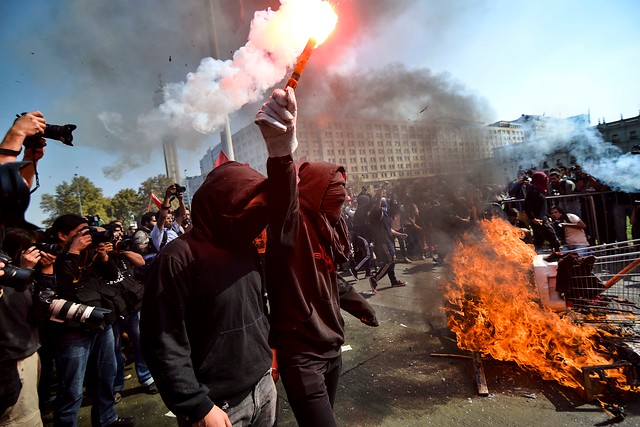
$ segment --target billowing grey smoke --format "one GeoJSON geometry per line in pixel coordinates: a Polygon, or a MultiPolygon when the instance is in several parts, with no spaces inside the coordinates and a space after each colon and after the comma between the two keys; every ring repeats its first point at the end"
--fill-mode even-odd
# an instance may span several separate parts
{"type": "Polygon", "coordinates": [[[613,189],[628,192],[635,192],[640,191],[640,155],[634,155],[630,153],[623,153],[621,149],[604,140],[597,129],[582,121],[576,121],[545,118],[543,131],[534,128],[534,124],[530,122],[524,124],[525,134],[533,135],[528,143],[510,147],[510,154],[517,163],[524,165],[534,165],[548,158],[548,156],[558,152],[565,152],[575,157],[576,163],[586,172],[613,189]]]}
{"type": "Polygon", "coordinates": [[[472,93],[448,74],[435,74],[426,68],[411,70],[398,63],[360,70],[358,72],[322,74],[324,70],[305,75],[299,87],[300,98],[304,101],[308,98],[309,115],[329,115],[335,117],[380,120],[453,120],[477,122],[487,122],[495,115],[487,100],[472,93]]]}

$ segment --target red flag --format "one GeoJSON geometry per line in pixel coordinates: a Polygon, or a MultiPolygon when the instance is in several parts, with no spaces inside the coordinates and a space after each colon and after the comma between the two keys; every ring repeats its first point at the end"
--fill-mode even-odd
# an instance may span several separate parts
{"type": "Polygon", "coordinates": [[[224,151],[220,150],[219,154],[214,164],[214,168],[220,166],[220,165],[229,161],[230,161],[226,154],[225,155],[224,151]]]}
{"type": "MultiPolygon", "coordinates": [[[[162,206],[162,202],[152,191],[150,194],[150,201],[152,200],[156,205],[159,210],[162,206]]],[[[150,206],[150,203],[149,204],[150,206]]]]}

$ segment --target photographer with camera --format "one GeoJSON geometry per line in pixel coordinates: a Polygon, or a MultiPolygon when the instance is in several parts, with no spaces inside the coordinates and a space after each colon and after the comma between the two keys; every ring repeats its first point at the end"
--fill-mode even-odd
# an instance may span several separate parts
{"type": "Polygon", "coordinates": [[[151,243],[154,247],[156,252],[159,252],[166,244],[185,232],[182,227],[182,223],[184,219],[185,207],[183,199],[183,194],[187,189],[176,183],[171,185],[166,189],[164,199],[156,218],[157,222],[151,231],[150,235],[151,243]],[[179,201],[179,206],[174,215],[171,209],[171,203],[175,198],[179,201]]]}
{"type": "Polygon", "coordinates": [[[38,111],[23,113],[18,116],[0,144],[0,163],[15,162],[22,151],[23,145],[25,149],[23,160],[30,162],[22,167],[20,172],[30,188],[35,175],[36,180],[38,186],[37,163],[44,155],[44,148],[47,144],[44,138],[56,139],[67,145],[72,145],[73,136],[72,131],[76,129],[75,125],[69,124],[61,126],[47,124],[42,113],[38,111]]]}
{"type": "Polygon", "coordinates": [[[42,425],[38,393],[38,381],[40,370],[40,361],[38,351],[40,347],[40,342],[37,319],[35,315],[37,296],[41,290],[55,287],[55,279],[53,275],[53,264],[56,256],[40,250],[35,246],[38,235],[35,231],[18,228],[8,228],[4,230],[3,248],[0,257],[9,273],[0,278],[2,286],[0,301],[0,322],[3,326],[0,330],[0,381],[2,390],[15,389],[13,398],[4,394],[0,395],[0,426],[19,425],[37,426],[42,425]]]}
{"type": "Polygon", "coordinates": [[[91,420],[93,426],[134,426],[134,418],[122,418],[116,415],[113,388],[116,372],[115,344],[112,324],[124,310],[124,304],[118,297],[115,287],[108,284],[118,280],[118,269],[110,254],[113,249],[110,234],[97,227],[89,227],[85,218],[74,215],[62,215],[55,220],[50,231],[67,250],[57,258],[54,268],[57,279],[58,296],[67,300],[109,310],[100,327],[92,327],[88,324],[63,326],[56,337],[57,369],[59,384],[55,405],[54,422],[56,426],[76,426],[83,395],[84,377],[92,379],[88,391],[92,396],[91,420]]]}
{"type": "Polygon", "coordinates": [[[124,389],[125,376],[124,374],[125,360],[122,349],[122,333],[126,332],[130,343],[134,350],[136,375],[140,386],[149,394],[157,394],[157,389],[152,376],[143,358],[139,331],[140,311],[144,289],[141,275],[137,273],[139,268],[145,265],[145,261],[142,255],[133,251],[135,245],[132,239],[123,239],[123,230],[121,222],[113,221],[107,227],[108,231],[114,236],[112,241],[114,249],[110,255],[116,264],[119,271],[117,284],[119,288],[126,305],[126,313],[117,320],[113,325],[117,366],[117,371],[114,386],[114,392],[117,403],[121,398],[120,392],[124,389]]]}

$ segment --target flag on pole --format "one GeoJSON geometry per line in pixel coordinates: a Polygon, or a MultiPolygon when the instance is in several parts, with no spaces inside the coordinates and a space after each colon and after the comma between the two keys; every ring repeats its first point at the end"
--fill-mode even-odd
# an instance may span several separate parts
{"type": "Polygon", "coordinates": [[[218,167],[220,165],[229,161],[229,159],[225,153],[223,152],[225,151],[220,150],[219,154],[214,164],[214,168],[218,167]]]}
{"type": "Polygon", "coordinates": [[[162,201],[152,192],[150,192],[150,194],[147,212],[150,212],[151,202],[153,201],[157,207],[159,209],[160,209],[162,205],[162,201]]]}

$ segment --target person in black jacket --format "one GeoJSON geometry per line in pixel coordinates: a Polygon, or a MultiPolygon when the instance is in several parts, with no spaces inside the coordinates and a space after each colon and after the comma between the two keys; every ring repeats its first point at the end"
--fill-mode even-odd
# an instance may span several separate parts
{"type": "Polygon", "coordinates": [[[55,426],[77,426],[79,410],[82,404],[84,379],[88,378],[91,385],[88,389],[93,398],[91,414],[91,422],[93,426],[123,426],[130,427],[136,424],[132,417],[120,417],[116,414],[113,387],[116,371],[115,347],[112,325],[124,309],[124,302],[119,303],[117,289],[107,283],[118,279],[118,269],[108,253],[112,250],[112,243],[94,241],[95,232],[104,232],[99,229],[89,229],[86,218],[71,214],[58,217],[51,226],[50,232],[66,250],[57,257],[54,267],[57,283],[57,294],[59,298],[93,307],[100,307],[110,311],[104,316],[104,324],[94,327],[87,323],[62,325],[55,338],[57,375],[59,383],[55,404],[54,421],[55,426]]]}
{"type": "Polygon", "coordinates": [[[297,145],[295,131],[296,109],[295,95],[290,87],[286,92],[280,89],[274,91],[269,101],[264,104],[255,119],[265,139],[269,156],[267,163],[268,180],[269,228],[266,256],[266,280],[269,299],[271,328],[270,343],[275,350],[279,370],[291,407],[300,426],[332,427],[336,425],[333,410],[342,363],[341,346],[344,341],[344,321],[339,310],[343,308],[366,324],[377,327],[375,312],[362,296],[350,286],[338,286],[336,266],[348,260],[349,250],[348,232],[341,212],[346,196],[346,172],[342,166],[324,162],[303,163],[299,168],[299,184],[292,155],[297,145]]]}
{"type": "Polygon", "coordinates": [[[146,279],[140,322],[141,339],[144,358],[154,378],[163,401],[178,418],[178,425],[235,426],[270,426],[275,423],[277,394],[271,373],[272,353],[268,343],[269,324],[264,311],[264,293],[259,256],[253,241],[267,225],[266,178],[250,167],[231,161],[216,167],[192,198],[192,230],[169,242],[153,261],[146,279]]]}

